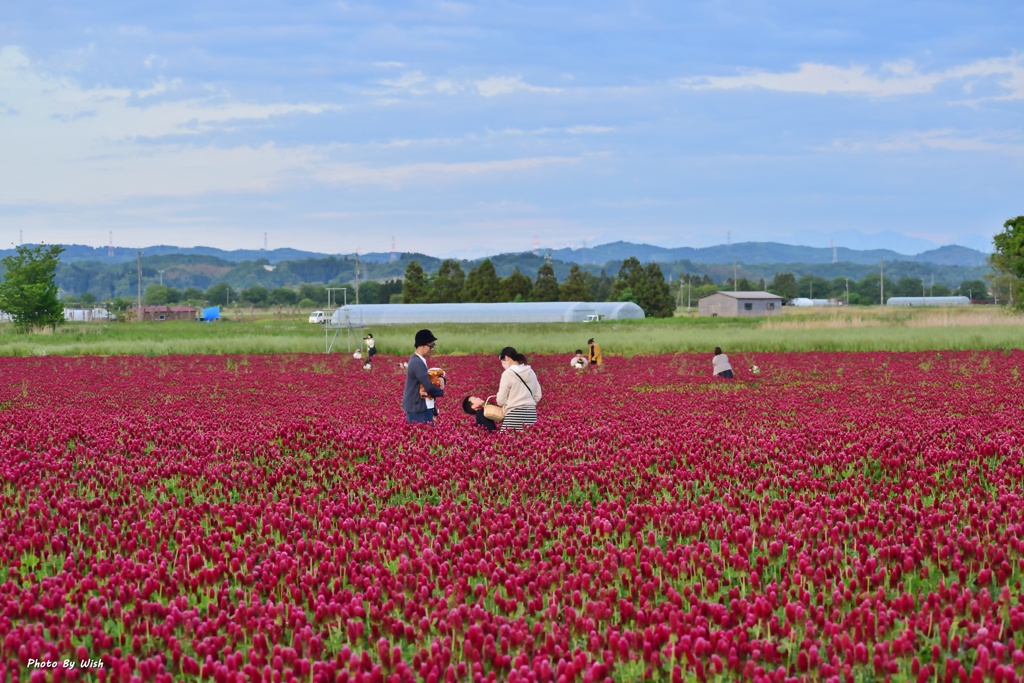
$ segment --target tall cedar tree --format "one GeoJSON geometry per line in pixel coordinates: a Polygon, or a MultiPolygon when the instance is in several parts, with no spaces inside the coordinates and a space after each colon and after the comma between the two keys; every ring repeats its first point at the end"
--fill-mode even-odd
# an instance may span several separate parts
{"type": "Polygon", "coordinates": [[[533,281],[527,276],[521,273],[518,265],[512,274],[502,280],[501,283],[502,294],[505,301],[525,301],[529,300],[533,287],[533,281]]]}
{"type": "Polygon", "coordinates": [[[659,265],[653,262],[644,267],[636,257],[629,257],[623,262],[612,290],[612,298],[617,301],[632,301],[642,308],[646,317],[671,317],[674,312],[674,300],[659,265]]]}
{"type": "Polygon", "coordinates": [[[588,271],[583,274],[590,293],[590,301],[596,301],[600,302],[609,301],[614,283],[613,279],[602,269],[597,277],[588,271]]]}
{"type": "Polygon", "coordinates": [[[769,283],[767,288],[769,292],[777,295],[786,299],[791,299],[799,296],[799,287],[796,279],[793,273],[776,273],[771,283],[769,283]]]}
{"type": "Polygon", "coordinates": [[[554,301],[558,301],[560,297],[559,286],[553,267],[550,262],[546,262],[539,267],[535,283],[531,295],[531,300],[541,302],[554,301]]]}
{"type": "Polygon", "coordinates": [[[618,276],[613,285],[611,296],[612,300],[617,301],[636,301],[636,292],[637,286],[643,278],[643,268],[639,260],[635,257],[629,257],[623,261],[619,271],[618,276]]]}
{"type": "Polygon", "coordinates": [[[484,259],[477,267],[472,268],[467,276],[463,292],[463,300],[467,302],[494,303],[501,301],[501,285],[492,262],[488,259],[484,259]]]}
{"type": "Polygon", "coordinates": [[[423,303],[427,302],[428,296],[428,285],[426,276],[422,268],[417,261],[414,260],[409,262],[405,272],[405,277],[403,282],[402,295],[403,303],[409,304],[414,303],[423,303]]]}
{"type": "Polygon", "coordinates": [[[578,264],[571,264],[569,273],[566,279],[560,286],[560,297],[561,301],[570,302],[576,301],[583,302],[591,301],[591,293],[585,277],[578,264]]]}
{"type": "Polygon", "coordinates": [[[437,303],[457,303],[463,301],[463,292],[466,276],[458,261],[454,259],[446,259],[441,264],[431,287],[431,301],[437,303]]]}
{"type": "Polygon", "coordinates": [[[63,305],[58,297],[58,288],[55,282],[55,274],[64,246],[39,244],[35,246],[19,245],[16,252],[0,260],[6,271],[0,286],[0,309],[11,315],[16,331],[28,332],[36,328],[55,327],[65,323],[63,305]]]}
{"type": "Polygon", "coordinates": [[[675,302],[660,266],[656,263],[652,262],[647,264],[644,270],[644,277],[641,288],[638,294],[638,305],[644,310],[646,317],[667,318],[674,316],[675,302]]]}

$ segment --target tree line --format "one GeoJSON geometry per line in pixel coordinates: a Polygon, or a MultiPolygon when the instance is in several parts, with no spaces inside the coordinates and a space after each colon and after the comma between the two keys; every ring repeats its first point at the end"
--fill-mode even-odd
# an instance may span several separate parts
{"type": "Polygon", "coordinates": [[[572,264],[565,279],[560,283],[550,262],[541,264],[534,279],[516,269],[507,277],[499,278],[491,259],[485,259],[465,272],[459,261],[451,258],[442,262],[436,273],[428,274],[415,259],[406,267],[401,296],[392,296],[391,303],[464,303],[604,301],[634,302],[643,309],[647,317],[672,317],[676,306],[670,288],[659,265],[655,263],[641,264],[637,258],[629,257],[622,264],[616,277],[612,278],[602,269],[598,275],[584,270],[577,264],[572,264]]]}
{"type": "MultiPolygon", "coordinates": [[[[560,283],[549,259],[539,265],[535,279],[523,274],[518,267],[501,279],[491,259],[485,259],[465,272],[459,260],[442,260],[436,273],[428,274],[416,260],[409,260],[403,278],[360,282],[357,289],[344,288],[341,303],[411,303],[552,301],[633,301],[650,317],[671,317],[676,308],[719,290],[764,290],[786,298],[837,299],[851,305],[875,305],[885,296],[967,296],[974,300],[992,299],[1024,310],[1024,215],[1005,221],[1002,232],[993,237],[995,249],[990,261],[993,271],[984,275],[984,279],[964,279],[957,287],[931,282],[922,277],[900,277],[894,281],[873,272],[857,281],[847,277],[796,276],[791,272],[776,272],[772,280],[728,279],[720,286],[706,273],[698,275],[683,272],[674,282],[666,280],[659,263],[642,264],[635,256],[624,259],[615,278],[610,277],[603,268],[598,275],[573,263],[560,283]]],[[[129,310],[137,301],[123,295],[103,302],[91,291],[61,299],[56,279],[63,247],[56,245],[21,246],[0,261],[4,279],[0,283],[0,308],[20,332],[62,324],[64,307],[104,305],[115,310],[129,310]]],[[[147,285],[144,303],[151,305],[185,304],[191,306],[246,304],[255,307],[318,308],[328,303],[328,285],[307,283],[269,288],[257,283],[237,291],[227,282],[219,282],[203,290],[195,286],[180,290],[161,284],[147,285]]],[[[246,264],[255,271],[272,272],[268,264],[246,264]]]]}
{"type": "MultiPolygon", "coordinates": [[[[427,273],[415,259],[408,264],[404,278],[360,282],[358,290],[350,285],[332,293],[331,304],[472,303],[535,301],[631,301],[638,304],[648,317],[670,317],[677,308],[695,305],[700,298],[718,291],[767,291],[785,298],[835,299],[850,305],[878,305],[882,296],[939,296],[962,295],[974,300],[1011,299],[1005,276],[965,280],[956,288],[919,278],[882,279],[877,272],[858,280],[778,273],[769,281],[738,278],[734,287],[732,277],[718,284],[707,273],[695,274],[685,273],[668,283],[658,263],[641,264],[634,256],[625,260],[614,279],[603,270],[597,275],[572,264],[566,277],[559,282],[551,263],[541,264],[534,279],[516,270],[502,279],[489,258],[466,271],[457,259],[443,260],[435,273],[427,273]]],[[[191,287],[180,289],[153,283],[145,288],[143,305],[231,306],[236,305],[286,310],[323,308],[328,305],[328,288],[340,289],[331,285],[306,283],[293,287],[266,288],[260,285],[237,289],[222,281],[205,289],[191,287]]],[[[102,304],[116,312],[129,310],[137,300],[122,296],[103,303],[90,293],[63,298],[64,305],[85,307],[102,304]]]]}

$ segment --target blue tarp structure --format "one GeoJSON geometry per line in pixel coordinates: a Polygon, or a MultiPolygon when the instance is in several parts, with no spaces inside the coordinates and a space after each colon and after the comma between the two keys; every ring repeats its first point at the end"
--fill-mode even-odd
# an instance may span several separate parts
{"type": "Polygon", "coordinates": [[[216,307],[203,308],[201,315],[198,320],[207,322],[220,319],[220,306],[214,306],[216,307]]]}

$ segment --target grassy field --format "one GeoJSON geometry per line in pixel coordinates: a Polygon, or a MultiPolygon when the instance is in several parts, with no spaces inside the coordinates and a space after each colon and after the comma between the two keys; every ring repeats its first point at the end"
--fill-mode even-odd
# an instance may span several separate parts
{"type": "MultiPolygon", "coordinates": [[[[929,309],[851,307],[847,309],[789,309],[777,317],[744,319],[704,318],[684,313],[672,319],[564,324],[429,324],[439,341],[438,352],[446,354],[495,353],[508,344],[526,353],[570,353],[577,348],[585,348],[587,339],[594,336],[607,354],[625,356],[682,352],[709,352],[718,345],[728,352],[868,351],[885,350],[897,351],[1024,348],[1024,316],[992,307],[929,309]]],[[[256,317],[209,324],[187,322],[123,323],[70,323],[53,333],[15,334],[9,325],[0,325],[0,356],[324,353],[328,345],[324,329],[299,318],[256,317]]],[[[338,331],[331,353],[355,349],[367,330],[374,334],[380,353],[402,356],[410,354],[413,335],[420,325],[393,325],[351,331],[351,341],[344,330],[338,331]]]]}

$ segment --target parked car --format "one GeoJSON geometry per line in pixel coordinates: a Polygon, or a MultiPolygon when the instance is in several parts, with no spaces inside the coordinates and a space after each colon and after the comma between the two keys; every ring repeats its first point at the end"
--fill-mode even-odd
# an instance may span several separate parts
{"type": "Polygon", "coordinates": [[[324,324],[328,322],[330,318],[324,311],[318,310],[311,313],[309,317],[309,323],[324,324]]]}

